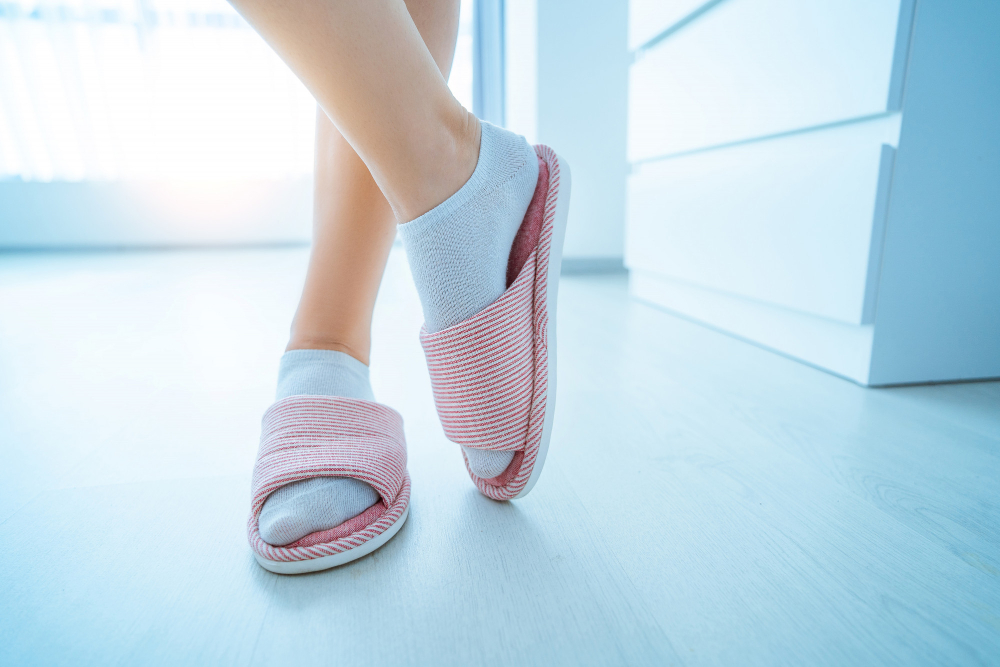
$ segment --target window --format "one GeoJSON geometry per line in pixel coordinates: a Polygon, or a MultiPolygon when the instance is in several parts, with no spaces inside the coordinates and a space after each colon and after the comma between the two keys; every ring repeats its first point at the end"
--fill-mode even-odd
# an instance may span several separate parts
{"type": "MultiPolygon", "coordinates": [[[[104,181],[122,179],[277,179],[302,177],[311,173],[314,103],[306,90],[225,0],[58,0],[54,2],[0,2],[0,179],[32,181],[104,181]]],[[[457,99],[472,108],[472,1],[463,0],[460,34],[451,83],[457,99]]]]}

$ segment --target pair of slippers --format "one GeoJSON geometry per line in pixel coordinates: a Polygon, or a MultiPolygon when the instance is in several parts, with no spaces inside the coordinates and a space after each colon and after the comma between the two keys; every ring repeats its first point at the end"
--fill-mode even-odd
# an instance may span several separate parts
{"type": "MultiPolygon", "coordinates": [[[[506,292],[494,303],[470,319],[436,333],[420,332],[428,364],[436,407],[448,439],[464,447],[515,452],[505,471],[491,479],[479,478],[465,463],[471,479],[483,494],[498,501],[524,497],[535,485],[547,455],[555,403],[555,312],[570,190],[569,170],[550,147],[535,146],[540,171],[534,195],[515,238],[508,265],[506,292]]],[[[411,481],[406,466],[406,447],[401,416],[391,408],[371,401],[323,396],[290,396],[275,403],[264,414],[260,447],[253,473],[248,538],[257,562],[268,571],[284,574],[312,572],[344,564],[374,551],[391,539],[408,517],[411,481]],[[266,498],[283,485],[319,476],[351,477],[366,482],[380,494],[380,501],[356,517],[332,529],[316,532],[280,548],[262,541],[257,523],[266,498]]]]}

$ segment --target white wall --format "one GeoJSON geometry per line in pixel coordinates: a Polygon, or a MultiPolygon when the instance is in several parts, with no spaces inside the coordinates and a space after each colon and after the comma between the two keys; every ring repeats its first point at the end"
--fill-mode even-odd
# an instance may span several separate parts
{"type": "Polygon", "coordinates": [[[506,117],[508,127],[528,137],[529,141],[548,144],[568,161],[572,174],[572,196],[564,255],[572,266],[573,261],[605,263],[607,267],[620,262],[623,253],[626,164],[627,87],[629,56],[627,47],[628,7],[624,0],[582,4],[565,0],[506,0],[506,117]]]}

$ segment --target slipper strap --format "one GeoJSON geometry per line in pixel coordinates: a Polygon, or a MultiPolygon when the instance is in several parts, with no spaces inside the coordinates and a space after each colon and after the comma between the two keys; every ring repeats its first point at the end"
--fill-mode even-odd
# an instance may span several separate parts
{"type": "Polygon", "coordinates": [[[535,376],[534,307],[536,256],[534,251],[528,258],[515,281],[496,302],[470,319],[434,334],[422,328],[420,338],[426,357],[436,405],[445,433],[450,440],[462,446],[492,450],[524,450],[532,408],[533,385],[535,376]]]}
{"type": "Polygon", "coordinates": [[[267,497],[278,488],[297,481],[318,477],[349,477],[366,482],[378,492],[387,506],[391,506],[402,488],[406,474],[406,449],[401,416],[389,407],[369,401],[327,396],[291,396],[276,402],[263,416],[260,448],[253,473],[251,517],[257,516],[267,497]]]}

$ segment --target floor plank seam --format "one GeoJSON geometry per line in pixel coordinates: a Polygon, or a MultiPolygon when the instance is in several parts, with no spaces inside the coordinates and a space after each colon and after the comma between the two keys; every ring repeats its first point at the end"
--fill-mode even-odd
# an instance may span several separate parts
{"type": "Polygon", "coordinates": [[[14,517],[20,512],[29,506],[38,498],[46,492],[46,488],[36,492],[28,499],[19,505],[7,516],[0,520],[0,528],[9,520],[14,517]]]}

